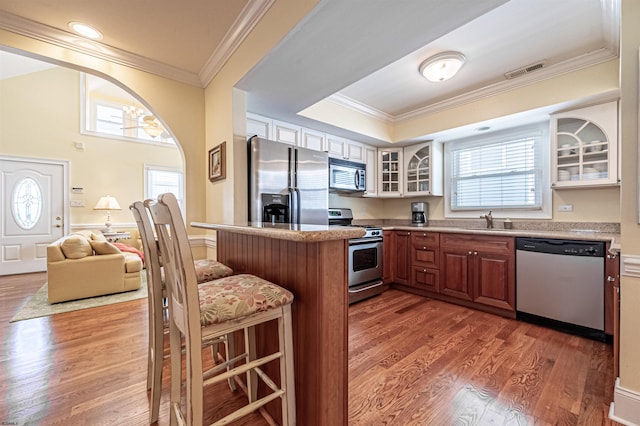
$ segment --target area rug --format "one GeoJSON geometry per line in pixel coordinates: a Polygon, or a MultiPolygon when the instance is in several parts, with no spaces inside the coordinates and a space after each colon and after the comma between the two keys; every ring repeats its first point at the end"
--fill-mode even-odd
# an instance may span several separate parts
{"type": "Polygon", "coordinates": [[[135,300],[147,297],[147,286],[145,274],[142,274],[142,283],[140,289],[121,293],[59,303],[49,304],[47,298],[48,291],[46,283],[31,297],[10,321],[13,322],[78,310],[129,301],[135,300]]]}

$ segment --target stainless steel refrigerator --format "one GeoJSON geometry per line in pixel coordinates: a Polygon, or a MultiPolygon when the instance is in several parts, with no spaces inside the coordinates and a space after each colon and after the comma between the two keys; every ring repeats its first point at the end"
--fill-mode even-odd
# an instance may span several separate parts
{"type": "Polygon", "coordinates": [[[276,142],[254,136],[248,141],[249,199],[249,220],[253,222],[277,222],[299,224],[328,224],[328,158],[327,153],[276,142]]]}

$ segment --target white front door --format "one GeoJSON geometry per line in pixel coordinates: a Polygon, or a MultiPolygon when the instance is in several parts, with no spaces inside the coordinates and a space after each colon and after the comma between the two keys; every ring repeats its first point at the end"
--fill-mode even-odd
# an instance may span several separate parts
{"type": "Polygon", "coordinates": [[[66,163],[45,160],[17,159],[3,156],[0,160],[0,194],[2,217],[0,233],[0,275],[5,275],[41,271],[46,270],[46,249],[49,244],[65,234],[65,189],[66,163]]]}

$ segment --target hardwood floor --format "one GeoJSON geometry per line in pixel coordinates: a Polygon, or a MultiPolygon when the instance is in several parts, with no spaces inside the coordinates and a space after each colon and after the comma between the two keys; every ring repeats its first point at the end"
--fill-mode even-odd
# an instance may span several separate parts
{"type": "MultiPolygon", "coordinates": [[[[496,424],[613,425],[606,417],[613,390],[611,346],[531,325],[397,291],[392,291],[350,307],[349,386],[349,425],[477,425],[496,424]]],[[[12,323],[8,322],[21,306],[47,279],[44,273],[0,277],[0,424],[37,425],[143,425],[148,423],[148,401],[145,384],[146,378],[147,312],[146,299],[12,323]]],[[[207,419],[212,421],[243,399],[239,394],[228,404],[229,390],[223,385],[206,390],[207,419]]],[[[168,363],[165,368],[159,425],[168,425],[168,363]]],[[[266,421],[256,413],[234,425],[267,425],[266,421]]]]}
{"type": "Polygon", "coordinates": [[[458,306],[424,298],[395,290],[391,290],[376,298],[350,307],[349,374],[349,425],[528,425],[610,425],[607,415],[613,394],[612,349],[609,345],[458,306]]]}

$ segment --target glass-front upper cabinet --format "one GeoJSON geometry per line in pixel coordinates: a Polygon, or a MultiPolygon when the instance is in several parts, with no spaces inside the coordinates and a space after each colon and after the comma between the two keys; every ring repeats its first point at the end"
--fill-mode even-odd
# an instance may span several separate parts
{"type": "Polygon", "coordinates": [[[553,115],[550,121],[552,141],[552,184],[554,188],[608,185],[618,185],[618,145],[617,100],[607,103],[553,115]]]}
{"type": "Polygon", "coordinates": [[[403,181],[402,177],[403,155],[402,148],[391,148],[387,149],[378,149],[379,159],[379,165],[378,169],[379,177],[378,196],[402,196],[403,181]]]}
{"type": "Polygon", "coordinates": [[[438,195],[443,195],[442,168],[442,144],[437,142],[430,141],[425,143],[406,147],[404,149],[405,171],[405,196],[438,195]]]}

